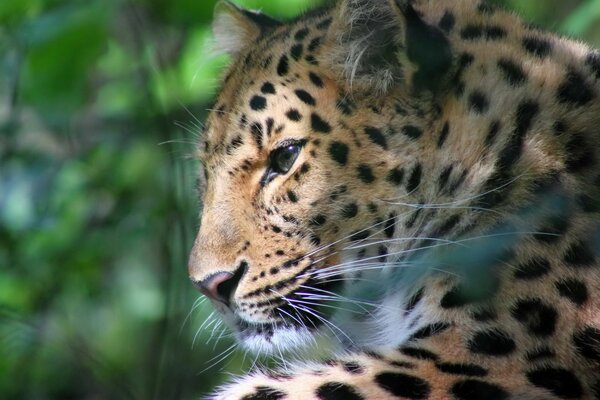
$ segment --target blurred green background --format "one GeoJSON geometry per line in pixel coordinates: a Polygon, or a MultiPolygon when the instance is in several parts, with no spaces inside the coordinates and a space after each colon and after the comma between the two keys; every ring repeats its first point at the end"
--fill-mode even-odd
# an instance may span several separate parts
{"type": "MultiPolygon", "coordinates": [[[[197,303],[199,296],[187,280],[186,261],[197,225],[199,203],[195,190],[194,143],[218,85],[218,77],[228,59],[212,55],[210,47],[213,0],[0,0],[0,399],[198,399],[249,363],[237,352],[206,371],[213,358],[232,345],[230,339],[214,340],[221,332],[212,321],[206,329],[198,330],[210,312],[209,306],[197,303]]],[[[517,10],[538,25],[600,45],[600,0],[506,0],[496,2],[517,10]]],[[[317,0],[238,0],[245,7],[260,8],[274,16],[287,19],[321,1],[317,0]]]]}

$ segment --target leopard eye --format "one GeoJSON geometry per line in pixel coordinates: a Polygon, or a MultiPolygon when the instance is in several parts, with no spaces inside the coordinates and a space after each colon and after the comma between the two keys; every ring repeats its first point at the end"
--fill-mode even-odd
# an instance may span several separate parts
{"type": "Polygon", "coordinates": [[[272,171],[278,174],[286,174],[291,169],[299,155],[301,148],[300,144],[291,144],[279,148],[275,150],[271,153],[270,160],[270,167],[272,171]]]}

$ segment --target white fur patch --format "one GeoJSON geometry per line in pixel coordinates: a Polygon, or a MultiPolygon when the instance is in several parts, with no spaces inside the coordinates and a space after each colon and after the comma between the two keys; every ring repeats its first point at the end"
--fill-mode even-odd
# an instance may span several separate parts
{"type": "Polygon", "coordinates": [[[248,43],[251,39],[249,36],[251,27],[245,24],[238,18],[234,15],[232,10],[228,9],[230,6],[224,5],[222,8],[217,10],[213,24],[214,45],[215,51],[232,55],[239,53],[248,43]]]}
{"type": "Polygon", "coordinates": [[[256,354],[276,354],[279,352],[293,352],[302,350],[315,344],[314,334],[305,328],[296,328],[282,327],[273,331],[273,334],[267,339],[264,334],[250,334],[242,339],[238,339],[242,346],[249,351],[256,354]]]}

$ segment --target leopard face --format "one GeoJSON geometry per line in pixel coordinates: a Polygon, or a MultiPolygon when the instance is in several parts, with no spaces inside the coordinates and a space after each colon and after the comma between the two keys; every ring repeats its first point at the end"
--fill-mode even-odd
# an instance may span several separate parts
{"type": "Polygon", "coordinates": [[[471,0],[427,2],[384,1],[371,8],[369,0],[346,0],[285,23],[222,3],[214,27],[219,42],[235,59],[223,81],[220,93],[206,125],[198,157],[203,161],[202,218],[188,267],[191,280],[206,294],[245,347],[262,353],[306,347],[324,335],[339,341],[343,347],[400,344],[428,326],[426,315],[433,315],[467,302],[453,278],[466,276],[477,282],[474,297],[497,289],[500,275],[510,272],[501,266],[543,251],[519,246],[531,232],[553,235],[555,220],[564,221],[564,204],[573,202],[570,196],[591,183],[593,173],[579,173],[594,156],[588,148],[598,140],[594,135],[566,135],[565,130],[581,131],[597,122],[594,115],[596,56],[582,46],[544,35],[520,23],[518,33],[508,29],[515,20],[509,13],[491,11],[471,0]],[[427,289],[423,279],[434,276],[436,292],[448,293],[434,305],[420,301],[427,289]]]}
{"type": "MultiPolygon", "coordinates": [[[[274,23],[260,32],[256,50],[238,53],[238,60],[231,68],[207,125],[199,156],[204,165],[203,211],[200,230],[190,260],[190,278],[209,296],[242,343],[255,350],[304,346],[323,333],[346,340],[331,319],[341,300],[358,292],[363,303],[375,301],[382,291],[376,280],[389,256],[399,261],[416,245],[414,241],[393,239],[411,236],[418,228],[419,208],[408,205],[400,215],[392,206],[396,200],[417,204],[424,170],[417,156],[428,141],[437,140],[438,127],[431,119],[440,109],[433,101],[414,96],[406,88],[392,93],[393,102],[380,102],[372,92],[353,91],[348,82],[341,81],[333,68],[324,67],[335,48],[331,17],[326,9],[287,27],[274,23]]],[[[424,233],[435,228],[429,225],[424,233]]]]}

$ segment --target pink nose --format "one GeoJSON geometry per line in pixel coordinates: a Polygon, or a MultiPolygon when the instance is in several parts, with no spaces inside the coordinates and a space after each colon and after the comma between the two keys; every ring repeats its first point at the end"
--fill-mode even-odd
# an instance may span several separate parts
{"type": "Polygon", "coordinates": [[[234,274],[227,272],[221,272],[210,276],[202,281],[192,281],[197,289],[206,296],[213,300],[228,304],[232,295],[236,288],[239,281],[234,274]]]}

